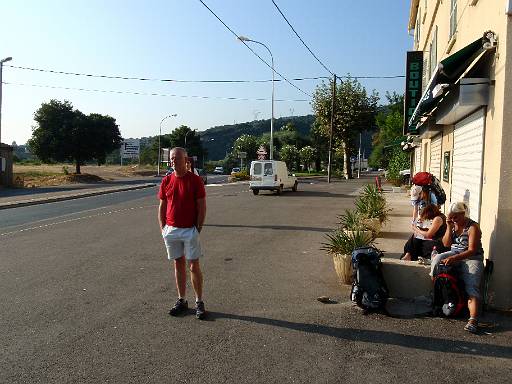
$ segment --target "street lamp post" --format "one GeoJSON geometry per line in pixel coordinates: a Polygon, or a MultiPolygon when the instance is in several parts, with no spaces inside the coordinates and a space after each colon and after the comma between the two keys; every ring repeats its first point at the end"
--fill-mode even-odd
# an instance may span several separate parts
{"type": "Polygon", "coordinates": [[[4,63],[12,60],[12,57],[7,57],[1,60],[0,61],[0,144],[1,142],[1,118],[2,100],[2,73],[3,65],[4,63]]]}
{"type": "Polygon", "coordinates": [[[177,116],[177,114],[171,114],[173,115],[169,115],[163,118],[160,123],[159,133],[158,142],[158,157],[157,172],[157,176],[160,176],[160,172],[161,154],[161,135],[162,123],[168,118],[177,116]]]}
{"type": "Polygon", "coordinates": [[[188,134],[196,130],[192,130],[188,131],[185,135],[184,142],[184,148],[186,151],[187,147],[186,149],[187,143],[187,138],[188,134]]]}
{"type": "Polygon", "coordinates": [[[274,113],[274,88],[275,78],[274,61],[272,53],[268,46],[263,43],[249,38],[244,36],[238,36],[238,39],[243,42],[252,42],[261,45],[266,48],[269,53],[271,57],[272,80],[272,98],[271,117],[270,140],[270,160],[273,160],[273,135],[274,113]]]}

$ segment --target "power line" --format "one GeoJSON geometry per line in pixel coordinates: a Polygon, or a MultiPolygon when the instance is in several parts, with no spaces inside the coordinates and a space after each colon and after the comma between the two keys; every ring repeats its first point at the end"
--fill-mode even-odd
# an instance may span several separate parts
{"type": "MultiPolygon", "coordinates": [[[[223,80],[225,79],[217,80],[218,79],[210,80],[193,80],[171,79],[163,79],[140,77],[135,77],[115,75],[109,75],[62,71],[22,66],[8,65],[4,65],[4,67],[23,70],[64,75],[79,76],[95,78],[117,79],[124,80],[149,81],[156,82],[192,83],[265,83],[272,82],[272,79],[254,80],[223,80]]],[[[405,75],[377,76],[359,76],[355,75],[353,76],[336,76],[339,78],[370,79],[382,79],[405,78],[405,75]]],[[[329,79],[331,77],[323,76],[316,76],[312,77],[301,77],[290,79],[296,81],[320,80],[329,79]]],[[[275,79],[274,82],[281,82],[281,79],[275,79]]]]}
{"type": "MultiPolygon", "coordinates": [[[[50,69],[45,69],[21,66],[9,65],[3,65],[6,67],[17,69],[48,73],[65,75],[80,76],[96,78],[116,79],[125,80],[149,81],[156,82],[192,83],[265,83],[272,82],[272,79],[264,80],[190,80],[168,79],[163,79],[139,77],[118,76],[114,75],[107,75],[83,73],[63,71],[59,71],[50,69]]],[[[317,76],[315,77],[305,77],[295,78],[291,80],[297,81],[314,80],[326,79],[329,77],[321,76],[317,76]]],[[[283,80],[277,79],[276,82],[280,82],[283,80]]]]}
{"type": "MultiPolygon", "coordinates": [[[[153,93],[133,91],[126,91],[108,90],[94,89],[80,88],[56,86],[40,84],[31,84],[7,82],[3,82],[1,83],[6,85],[27,86],[41,88],[58,89],[91,92],[123,94],[146,96],[174,97],[181,98],[213,99],[223,100],[244,101],[271,101],[267,98],[251,98],[229,97],[200,96],[198,95],[181,95],[171,94],[153,93]]],[[[277,102],[308,102],[311,100],[305,99],[276,99],[277,102]]]]}
{"type": "MultiPolygon", "coordinates": [[[[245,41],[241,40],[240,40],[248,49],[272,70],[277,74],[284,80],[298,90],[304,94],[310,97],[312,97],[313,96],[304,91],[290,81],[269,64],[250,47],[245,41]]],[[[216,13],[206,5],[203,0],[198,0],[225,26],[238,40],[239,36],[239,35],[232,30],[220,17],[215,14],[216,13]]]]}
{"type": "Polygon", "coordinates": [[[324,64],[313,52],[303,40],[281,10],[274,0],[272,0],[273,3],[276,8],[298,38],[311,54],[322,66],[325,70],[329,72],[334,77],[334,73],[328,68],[324,64]]]}

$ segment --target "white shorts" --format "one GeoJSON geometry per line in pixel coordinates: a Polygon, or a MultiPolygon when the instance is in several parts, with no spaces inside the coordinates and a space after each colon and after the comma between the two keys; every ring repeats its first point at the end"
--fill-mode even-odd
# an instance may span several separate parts
{"type": "Polygon", "coordinates": [[[199,237],[199,233],[196,227],[183,228],[174,227],[167,225],[162,230],[162,235],[167,251],[169,260],[176,260],[184,255],[187,260],[198,260],[202,255],[199,237]]]}

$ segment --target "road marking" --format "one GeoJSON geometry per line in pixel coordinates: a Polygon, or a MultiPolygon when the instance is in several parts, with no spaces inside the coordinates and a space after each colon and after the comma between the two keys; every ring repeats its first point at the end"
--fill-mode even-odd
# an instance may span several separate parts
{"type": "Polygon", "coordinates": [[[153,208],[158,206],[155,204],[153,205],[125,208],[124,209],[112,210],[96,214],[65,220],[44,224],[37,226],[26,228],[21,229],[9,232],[1,233],[0,232],[0,236],[6,236],[24,232],[31,231],[39,229],[42,229],[54,226],[87,219],[119,213],[136,210],[137,209],[153,208]]]}

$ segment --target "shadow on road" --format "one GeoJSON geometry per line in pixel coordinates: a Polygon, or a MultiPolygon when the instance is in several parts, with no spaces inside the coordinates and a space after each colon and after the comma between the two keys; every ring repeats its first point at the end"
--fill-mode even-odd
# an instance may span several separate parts
{"type": "MultiPolygon", "coordinates": [[[[353,199],[357,196],[352,195],[337,193],[328,192],[322,191],[301,191],[299,186],[299,190],[297,192],[293,192],[285,190],[282,196],[288,198],[294,197],[298,198],[311,197],[326,197],[345,198],[349,198],[353,199]]],[[[261,196],[280,196],[273,192],[269,192],[265,191],[260,193],[261,196]]]]}
{"type": "Polygon", "coordinates": [[[232,228],[240,228],[263,229],[268,229],[298,231],[302,231],[325,232],[330,232],[334,229],[330,228],[325,228],[303,227],[296,226],[274,225],[259,225],[261,226],[253,225],[246,225],[224,224],[204,224],[205,227],[209,227],[232,228]]]}
{"type": "Polygon", "coordinates": [[[250,322],[265,325],[290,329],[297,331],[334,337],[340,339],[346,340],[399,346],[437,352],[454,353],[476,356],[506,358],[511,360],[512,356],[512,347],[508,347],[469,341],[444,339],[425,336],[407,335],[394,332],[358,329],[350,328],[337,328],[315,324],[298,323],[273,319],[216,312],[209,312],[208,316],[208,320],[213,321],[217,319],[229,319],[250,322]]]}

